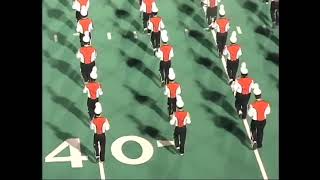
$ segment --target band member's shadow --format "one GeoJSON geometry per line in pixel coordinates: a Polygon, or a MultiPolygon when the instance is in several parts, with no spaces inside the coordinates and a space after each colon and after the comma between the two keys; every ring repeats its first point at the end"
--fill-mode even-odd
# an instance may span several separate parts
{"type": "Polygon", "coordinates": [[[148,54],[153,56],[154,55],[152,51],[151,53],[151,48],[148,47],[148,45],[139,39],[135,39],[134,36],[133,32],[123,29],[120,27],[119,23],[115,22],[114,21],[114,25],[118,30],[118,31],[122,37],[122,38],[127,39],[129,40],[137,46],[142,50],[148,54]]]}
{"type": "MultiPolygon", "coordinates": [[[[132,121],[136,123],[141,134],[143,135],[147,134],[148,135],[152,138],[156,140],[169,140],[169,139],[161,135],[160,131],[156,128],[151,126],[147,126],[140,122],[138,118],[132,115],[127,115],[128,118],[132,119],[132,121]]],[[[175,154],[177,153],[174,146],[164,146],[164,148],[173,154],[175,154]]]]}
{"type": "MultiPolygon", "coordinates": [[[[54,131],[55,136],[61,140],[64,141],[70,138],[75,138],[75,136],[67,132],[62,131],[61,129],[50,122],[45,122],[45,123],[50,129],[54,131]]],[[[80,142],[80,150],[82,155],[87,155],[90,162],[95,163],[95,156],[94,152],[90,151],[89,148],[88,148],[80,142]]],[[[72,145],[71,143],[70,145],[72,145]]],[[[75,148],[77,148],[76,146],[75,148]]]]}
{"type": "Polygon", "coordinates": [[[278,46],[279,46],[279,40],[277,36],[273,33],[273,31],[266,27],[264,27],[260,25],[256,27],[255,30],[256,33],[264,36],[269,39],[273,42],[278,46]]]}
{"type": "MultiPolygon", "coordinates": [[[[218,78],[222,80],[223,83],[228,84],[227,81],[226,76],[223,70],[214,63],[215,62],[207,57],[202,56],[194,51],[191,47],[189,50],[193,56],[193,58],[196,62],[198,64],[203,66],[214,73],[218,78]]],[[[215,59],[218,60],[220,59],[215,59]]]]}
{"type": "Polygon", "coordinates": [[[48,17],[53,18],[62,22],[67,25],[70,29],[75,29],[76,27],[76,21],[74,21],[74,22],[67,18],[67,17],[64,11],[62,11],[62,10],[49,7],[47,3],[45,1],[44,4],[47,8],[48,9],[47,12],[48,17]]]}
{"type": "Polygon", "coordinates": [[[45,87],[47,91],[50,95],[53,102],[60,105],[61,106],[67,110],[71,113],[78,119],[87,127],[89,127],[89,122],[90,118],[84,113],[75,105],[76,103],[71,101],[67,98],[63,96],[58,95],[50,86],[47,86],[45,87]]]}
{"type": "Polygon", "coordinates": [[[80,87],[82,88],[84,86],[83,83],[82,78],[81,80],[80,72],[73,69],[71,65],[65,61],[57,59],[52,57],[47,50],[44,50],[44,56],[47,58],[44,58],[45,62],[47,62],[52,68],[56,69],[61,73],[68,77],[69,78],[80,87]]]}
{"type": "Polygon", "coordinates": [[[164,112],[156,103],[156,100],[148,96],[145,96],[141,94],[137,91],[130,87],[126,85],[123,86],[128,89],[133,95],[135,100],[141,104],[146,106],[150,108],[159,115],[162,119],[163,120],[168,121],[169,115],[164,112]]]}
{"type": "Polygon", "coordinates": [[[74,44],[67,40],[66,36],[59,32],[55,32],[47,27],[46,25],[43,25],[43,30],[47,31],[47,34],[51,41],[55,40],[53,38],[54,34],[56,34],[58,38],[58,41],[57,42],[63,46],[66,46],[68,48],[75,54],[77,51],[78,50],[74,44]]]}
{"type": "Polygon", "coordinates": [[[212,115],[212,120],[217,127],[225,129],[225,130],[233,135],[237,138],[238,138],[242,145],[243,145],[249,149],[251,149],[250,141],[247,136],[235,121],[234,122],[231,118],[224,116],[217,115],[217,113],[212,110],[209,106],[202,104],[201,105],[206,111],[212,115]]]}
{"type": "MultiPolygon", "coordinates": [[[[229,114],[233,117],[235,118],[239,118],[238,117],[236,113],[236,110],[229,102],[225,100],[226,96],[217,91],[213,91],[206,88],[200,81],[196,80],[195,82],[197,85],[201,90],[201,92],[200,90],[202,96],[205,100],[210,101],[220,106],[221,107],[229,114]]],[[[231,92],[230,93],[231,95],[231,92]]]]}
{"type": "Polygon", "coordinates": [[[160,80],[159,76],[156,75],[152,70],[145,66],[145,64],[141,61],[133,57],[129,57],[124,51],[120,50],[120,54],[125,57],[126,57],[126,64],[128,67],[137,69],[139,71],[148,78],[158,87],[160,87],[160,80]]]}
{"type": "Polygon", "coordinates": [[[204,47],[208,49],[208,51],[213,52],[213,47],[214,47],[212,42],[206,38],[205,39],[205,35],[201,32],[197,30],[195,30],[189,29],[189,31],[188,35],[196,40],[204,47]]]}

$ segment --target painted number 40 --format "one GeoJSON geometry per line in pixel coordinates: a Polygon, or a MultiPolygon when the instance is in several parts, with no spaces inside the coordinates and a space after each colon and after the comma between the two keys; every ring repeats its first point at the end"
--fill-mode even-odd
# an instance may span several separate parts
{"type": "Polygon", "coordinates": [[[70,161],[71,163],[71,167],[74,168],[79,168],[83,167],[83,165],[82,161],[84,160],[88,160],[88,158],[87,156],[83,156],[81,155],[80,146],[80,139],[78,138],[71,138],[66,140],[62,143],[49,154],[45,157],[45,162],[66,162],[70,161]],[[69,147],[70,155],[71,156],[61,157],[57,157],[57,155],[67,147],[69,147]]]}

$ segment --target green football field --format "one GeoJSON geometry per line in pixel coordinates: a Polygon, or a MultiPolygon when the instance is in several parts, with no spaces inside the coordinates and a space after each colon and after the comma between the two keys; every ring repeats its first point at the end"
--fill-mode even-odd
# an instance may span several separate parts
{"type": "MultiPolygon", "coordinates": [[[[43,179],[105,179],[136,179],[262,179],[267,175],[268,179],[279,179],[279,173],[279,72],[278,48],[279,42],[278,28],[271,30],[270,6],[256,0],[222,0],[221,4],[225,5],[226,15],[230,20],[231,31],[241,29],[242,33],[237,35],[243,54],[239,60],[247,63],[249,74],[260,86],[264,99],[271,103],[271,113],[268,117],[264,133],[263,147],[255,152],[250,149],[250,142],[243,122],[235,113],[234,100],[222,62],[218,55],[212,32],[203,30],[206,26],[204,13],[199,0],[157,0],[157,5],[169,35],[169,43],[173,45],[175,56],[171,62],[176,74],[176,81],[180,83],[186,110],[190,112],[192,124],[188,126],[184,157],[180,156],[171,145],[165,143],[173,140],[173,128],[169,123],[166,100],[163,94],[164,89],[160,85],[158,68],[159,60],[153,55],[148,34],[143,34],[142,21],[139,11],[138,0],[90,0],[89,16],[93,21],[92,44],[97,50],[98,81],[102,83],[104,94],[99,98],[103,108],[103,115],[109,119],[111,128],[107,133],[106,160],[104,164],[94,163],[93,132],[89,127],[89,117],[87,111],[87,95],[82,93],[83,83],[81,78],[79,61],[76,57],[76,52],[80,46],[79,37],[72,34],[76,32],[76,19],[71,0],[44,0],[42,10],[43,62],[42,66],[43,80],[43,130],[42,135],[43,179]],[[134,38],[133,31],[137,31],[138,39],[134,38]],[[111,33],[111,39],[107,38],[107,32],[111,33]]],[[[252,95],[250,102],[255,99],[252,95]]],[[[251,120],[247,117],[249,125],[251,120]]]]}

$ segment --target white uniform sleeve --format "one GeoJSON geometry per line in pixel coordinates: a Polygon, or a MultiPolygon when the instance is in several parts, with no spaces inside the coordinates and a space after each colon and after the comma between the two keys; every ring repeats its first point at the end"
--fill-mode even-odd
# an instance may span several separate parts
{"type": "Polygon", "coordinates": [[[158,12],[158,10],[157,6],[155,2],[153,2],[152,5],[152,12],[158,12]]]}
{"type": "Polygon", "coordinates": [[[156,56],[161,60],[163,60],[163,53],[160,49],[160,47],[157,52],[156,50],[156,56]]]}
{"type": "Polygon", "coordinates": [[[79,33],[83,34],[83,30],[81,24],[80,26],[80,21],[78,21],[77,24],[76,31],[79,33]]]}
{"type": "Polygon", "coordinates": [[[94,130],[94,133],[96,133],[96,128],[95,124],[91,121],[90,125],[90,129],[94,130]]]}
{"type": "Polygon", "coordinates": [[[224,57],[225,56],[228,55],[229,51],[228,52],[227,46],[225,46],[223,52],[224,57]]]}
{"type": "Polygon", "coordinates": [[[91,62],[95,61],[95,60],[97,56],[96,50],[92,53],[91,58],[91,62]]]}
{"type": "Polygon", "coordinates": [[[148,23],[148,27],[147,28],[152,31],[153,31],[153,24],[150,20],[149,18],[148,23]]]}
{"type": "Polygon", "coordinates": [[[142,0],[140,8],[141,13],[142,12],[146,12],[146,5],[143,0],[142,0]]]}
{"type": "Polygon", "coordinates": [[[173,48],[172,48],[169,55],[169,56],[170,61],[173,56],[174,58],[173,48]]]}
{"type": "Polygon", "coordinates": [[[248,114],[248,116],[255,120],[256,120],[256,111],[252,106],[251,104],[249,107],[248,114]]]}
{"type": "Polygon", "coordinates": [[[88,0],[87,3],[86,7],[87,9],[88,10],[90,6],[90,0],[88,0]]]}
{"type": "Polygon", "coordinates": [[[209,26],[210,28],[215,29],[217,28],[217,26],[216,22],[211,22],[211,24],[209,26]]]}
{"type": "Polygon", "coordinates": [[[191,124],[191,119],[188,111],[186,118],[186,124],[191,124]]]}
{"type": "Polygon", "coordinates": [[[226,24],[225,31],[228,31],[230,27],[229,22],[226,24]]]}
{"type": "Polygon", "coordinates": [[[170,97],[170,92],[168,87],[166,85],[165,88],[164,95],[168,95],[166,96],[170,97]]]}
{"type": "Polygon", "coordinates": [[[270,114],[271,110],[270,107],[269,103],[266,109],[264,114],[266,118],[266,115],[270,114]]]}
{"type": "Polygon", "coordinates": [[[103,128],[103,132],[108,131],[110,128],[110,126],[107,120],[106,120],[104,124],[103,125],[102,130],[103,128]]]}
{"type": "Polygon", "coordinates": [[[249,92],[250,94],[253,89],[254,81],[252,80],[251,84],[249,86],[249,92]]]}
{"type": "Polygon", "coordinates": [[[74,0],[72,5],[72,9],[77,10],[75,11],[80,11],[80,3],[76,0],[74,0]]]}
{"type": "Polygon", "coordinates": [[[239,84],[238,80],[236,80],[233,87],[234,88],[234,92],[236,95],[236,92],[241,93],[242,93],[242,89],[240,84],[239,84]]]}
{"type": "Polygon", "coordinates": [[[181,87],[180,84],[176,91],[176,96],[181,94],[181,87]]]}
{"type": "Polygon", "coordinates": [[[237,60],[242,54],[242,52],[240,47],[237,53],[237,60]]]}
{"type": "Polygon", "coordinates": [[[172,117],[172,118],[169,123],[171,124],[169,125],[175,125],[177,120],[174,114],[172,117]]]}
{"type": "Polygon", "coordinates": [[[166,27],[165,26],[162,20],[160,22],[160,30],[162,30],[166,27]]]}
{"type": "Polygon", "coordinates": [[[89,25],[89,28],[88,29],[90,33],[93,29],[93,25],[92,21],[89,25]]]}
{"type": "Polygon", "coordinates": [[[98,88],[97,91],[97,97],[99,97],[99,96],[103,95],[103,92],[101,88],[98,88]]]}
{"type": "Polygon", "coordinates": [[[88,91],[87,87],[85,86],[83,90],[83,93],[87,93],[88,91]]]}

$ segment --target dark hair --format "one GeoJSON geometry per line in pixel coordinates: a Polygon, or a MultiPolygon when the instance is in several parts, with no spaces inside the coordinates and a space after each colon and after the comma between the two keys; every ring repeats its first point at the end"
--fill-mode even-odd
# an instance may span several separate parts
{"type": "Polygon", "coordinates": [[[259,95],[255,95],[256,100],[257,99],[260,99],[261,98],[261,94],[259,95]]]}
{"type": "Polygon", "coordinates": [[[242,78],[243,77],[245,77],[249,74],[247,73],[248,74],[243,74],[241,73],[242,78]]]}

